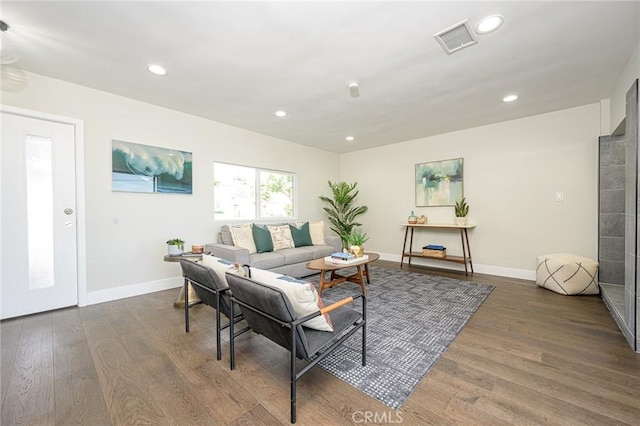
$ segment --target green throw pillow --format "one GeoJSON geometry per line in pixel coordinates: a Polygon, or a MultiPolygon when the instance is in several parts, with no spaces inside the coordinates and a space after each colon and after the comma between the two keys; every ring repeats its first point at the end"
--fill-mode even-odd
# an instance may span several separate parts
{"type": "Polygon", "coordinates": [[[267,229],[257,225],[254,223],[252,227],[252,233],[254,242],[258,253],[270,252],[273,251],[273,244],[270,231],[267,229]]]}
{"type": "Polygon", "coordinates": [[[298,228],[294,225],[290,224],[289,225],[294,243],[295,247],[309,246],[313,245],[309,229],[309,222],[306,222],[298,228]]]}

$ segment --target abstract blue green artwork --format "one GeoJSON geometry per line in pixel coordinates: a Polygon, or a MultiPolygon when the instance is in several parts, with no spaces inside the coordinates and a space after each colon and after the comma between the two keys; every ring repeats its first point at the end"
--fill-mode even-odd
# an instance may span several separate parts
{"type": "Polygon", "coordinates": [[[433,206],[452,206],[463,197],[463,158],[453,159],[416,164],[415,169],[415,180],[416,202],[416,207],[433,206]]]}
{"type": "Polygon", "coordinates": [[[173,193],[192,194],[192,153],[188,152],[116,140],[112,140],[112,191],[117,192],[173,193]]]}

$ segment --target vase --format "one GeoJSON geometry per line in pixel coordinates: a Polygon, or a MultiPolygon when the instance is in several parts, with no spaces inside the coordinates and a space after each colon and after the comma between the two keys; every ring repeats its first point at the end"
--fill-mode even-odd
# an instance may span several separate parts
{"type": "Polygon", "coordinates": [[[350,251],[354,254],[356,258],[358,257],[362,257],[364,253],[364,248],[365,247],[361,246],[354,245],[350,247],[350,251]]]}
{"type": "Polygon", "coordinates": [[[468,222],[467,217],[456,217],[456,224],[459,226],[463,226],[467,225],[468,222]]]}
{"type": "Polygon", "coordinates": [[[411,211],[411,213],[409,217],[408,218],[408,223],[411,224],[416,224],[417,222],[417,218],[414,214],[414,211],[411,211]]]}

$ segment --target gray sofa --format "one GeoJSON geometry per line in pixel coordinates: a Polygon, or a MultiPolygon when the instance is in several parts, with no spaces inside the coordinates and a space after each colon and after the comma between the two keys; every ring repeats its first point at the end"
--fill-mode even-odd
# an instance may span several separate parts
{"type": "Polygon", "coordinates": [[[325,235],[325,245],[317,245],[283,249],[270,252],[250,254],[248,249],[234,246],[228,225],[223,225],[220,229],[217,243],[210,243],[205,245],[205,252],[209,252],[215,256],[234,262],[299,278],[317,273],[320,271],[307,269],[306,263],[312,260],[325,257],[342,250],[342,241],[337,235],[325,235]]]}

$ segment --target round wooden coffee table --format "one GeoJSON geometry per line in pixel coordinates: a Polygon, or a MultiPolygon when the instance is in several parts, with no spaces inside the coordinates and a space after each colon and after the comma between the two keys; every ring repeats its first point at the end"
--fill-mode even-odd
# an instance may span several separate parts
{"type": "Polygon", "coordinates": [[[322,258],[311,261],[306,264],[308,269],[320,271],[319,292],[320,297],[324,289],[332,287],[346,281],[354,282],[360,285],[363,293],[366,295],[365,278],[366,277],[367,284],[370,284],[370,277],[368,264],[379,259],[379,254],[375,253],[363,253],[368,257],[357,262],[345,264],[326,261],[322,258]],[[353,267],[357,268],[357,273],[347,276],[342,276],[336,272],[342,269],[352,268],[353,267]],[[331,272],[329,280],[325,280],[325,274],[330,271],[331,272]]]}

